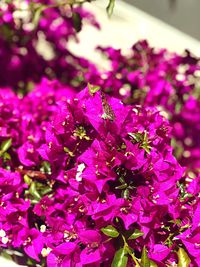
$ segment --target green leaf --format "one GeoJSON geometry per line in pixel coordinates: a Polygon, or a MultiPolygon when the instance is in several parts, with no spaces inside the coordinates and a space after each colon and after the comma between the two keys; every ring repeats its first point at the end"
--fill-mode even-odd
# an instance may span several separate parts
{"type": "Polygon", "coordinates": [[[121,185],[114,188],[118,190],[119,189],[126,189],[128,185],[126,184],[128,183],[125,183],[121,185]]]}
{"type": "Polygon", "coordinates": [[[150,141],[148,139],[147,133],[145,130],[143,133],[137,132],[139,133],[128,133],[129,136],[133,138],[133,142],[140,143],[140,148],[142,148],[149,154],[151,151],[150,141]]]}
{"type": "Polygon", "coordinates": [[[136,228],[132,235],[128,238],[129,240],[136,239],[139,237],[144,235],[144,233],[137,229],[136,228]]]}
{"type": "Polygon", "coordinates": [[[41,195],[43,196],[52,192],[52,188],[48,186],[44,187],[42,189],[41,195]]]}
{"type": "Polygon", "coordinates": [[[6,151],[3,155],[3,157],[4,161],[11,160],[11,158],[10,153],[9,155],[6,151]]]}
{"type": "Polygon", "coordinates": [[[173,153],[177,159],[180,159],[181,158],[184,151],[184,150],[183,146],[181,142],[176,140],[177,139],[173,138],[171,140],[171,145],[174,149],[173,153]]]}
{"type": "Polygon", "coordinates": [[[1,250],[0,256],[8,260],[12,260],[12,256],[5,250],[3,250],[2,252],[1,250]]]}
{"type": "Polygon", "coordinates": [[[100,86],[90,85],[92,84],[88,83],[88,87],[90,95],[92,95],[93,96],[96,92],[100,90],[100,86]]]}
{"type": "Polygon", "coordinates": [[[41,198],[41,197],[37,190],[35,182],[32,182],[29,189],[29,193],[37,200],[39,201],[41,198]]]}
{"type": "Polygon", "coordinates": [[[125,180],[123,176],[121,176],[119,177],[119,181],[121,184],[125,184],[125,180]]]}
{"type": "Polygon", "coordinates": [[[179,248],[178,253],[177,251],[178,259],[178,266],[176,267],[189,267],[191,261],[187,253],[183,248],[179,248]]]}
{"type": "Polygon", "coordinates": [[[114,9],[115,1],[116,0],[109,0],[109,3],[106,9],[107,11],[108,16],[111,17],[112,14],[114,9]]]}
{"type": "Polygon", "coordinates": [[[73,24],[74,28],[76,31],[76,32],[80,32],[82,28],[82,19],[79,13],[77,12],[73,12],[72,17],[73,24]]]}
{"type": "Polygon", "coordinates": [[[142,142],[143,141],[143,137],[142,133],[138,133],[140,132],[136,133],[128,133],[129,137],[130,136],[134,139],[135,139],[136,142],[142,142]]]}
{"type": "Polygon", "coordinates": [[[41,165],[40,171],[44,173],[51,174],[51,166],[49,162],[47,161],[43,161],[41,165]]]}
{"type": "Polygon", "coordinates": [[[28,175],[24,175],[24,182],[28,185],[30,185],[32,181],[32,180],[28,175]]]}
{"type": "Polygon", "coordinates": [[[175,113],[178,114],[180,113],[182,106],[180,102],[177,102],[175,106],[175,113]]]}
{"type": "Polygon", "coordinates": [[[70,157],[74,157],[74,155],[72,151],[71,151],[66,147],[63,148],[65,153],[69,154],[70,157]]]}
{"type": "Polygon", "coordinates": [[[149,155],[151,151],[151,146],[150,146],[146,144],[139,146],[144,149],[149,155]]]}
{"type": "Polygon", "coordinates": [[[190,194],[186,192],[186,186],[185,185],[178,182],[177,185],[179,187],[180,191],[180,200],[186,200],[184,199],[189,198],[193,196],[193,195],[190,194]]]}
{"type": "Polygon", "coordinates": [[[122,198],[129,199],[130,195],[130,192],[128,188],[127,188],[122,192],[121,196],[122,194],[122,198]]]}
{"type": "Polygon", "coordinates": [[[141,262],[141,267],[150,267],[150,259],[148,257],[147,251],[145,246],[144,246],[142,251],[141,262]]]}
{"type": "Polygon", "coordinates": [[[6,41],[10,42],[11,40],[12,42],[12,38],[14,34],[14,32],[9,25],[5,24],[2,24],[0,27],[0,33],[6,41]]]}
{"type": "Polygon", "coordinates": [[[154,262],[151,260],[150,261],[150,267],[158,267],[158,265],[154,262]]]}
{"type": "Polygon", "coordinates": [[[115,254],[114,259],[113,259],[111,267],[125,267],[127,266],[128,258],[127,252],[125,248],[120,248],[115,254]]]}
{"type": "Polygon", "coordinates": [[[26,264],[29,266],[36,266],[37,262],[33,259],[32,258],[28,258],[26,264]]]}
{"type": "Polygon", "coordinates": [[[42,13],[48,6],[44,5],[43,5],[39,6],[39,7],[35,9],[33,16],[32,22],[36,28],[38,26],[40,18],[42,13]]]}
{"type": "Polygon", "coordinates": [[[1,154],[5,153],[11,146],[12,144],[12,139],[10,138],[2,142],[0,149],[1,150],[1,154]]]}
{"type": "Polygon", "coordinates": [[[116,228],[111,225],[106,226],[108,227],[102,228],[101,227],[101,231],[106,235],[110,237],[115,238],[119,236],[119,233],[116,228]]]}

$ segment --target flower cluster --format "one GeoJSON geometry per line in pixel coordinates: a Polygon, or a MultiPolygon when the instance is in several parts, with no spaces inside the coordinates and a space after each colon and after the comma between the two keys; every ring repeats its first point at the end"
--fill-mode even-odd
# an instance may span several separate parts
{"type": "Polygon", "coordinates": [[[171,53],[166,50],[151,49],[146,41],[141,41],[134,45],[128,56],[123,55],[120,50],[109,48],[98,48],[108,56],[111,66],[110,70],[102,73],[94,64],[83,58],[79,58],[71,53],[67,47],[67,43],[70,38],[77,39],[76,30],[78,24],[81,28],[81,20],[86,20],[99,29],[99,25],[91,14],[78,7],[72,9],[67,6],[58,6],[47,8],[56,2],[49,0],[40,5],[40,1],[31,1],[34,7],[30,8],[30,1],[15,2],[5,2],[0,8],[0,65],[4,72],[0,79],[0,86],[12,86],[22,94],[24,94],[33,88],[33,82],[39,82],[45,76],[51,79],[57,78],[62,83],[77,89],[83,89],[87,82],[99,85],[106,92],[121,99],[127,104],[140,104],[159,108],[169,119],[173,127],[172,144],[175,149],[175,154],[180,164],[186,167],[192,178],[199,172],[200,165],[199,156],[200,147],[199,134],[200,107],[199,100],[199,79],[200,68],[199,61],[187,51],[183,56],[171,53]]]}
{"type": "Polygon", "coordinates": [[[105,81],[99,81],[104,90],[121,99],[127,104],[140,104],[159,108],[167,117],[170,121],[173,129],[173,144],[175,148],[176,156],[181,164],[185,166],[194,173],[199,172],[200,162],[199,158],[200,148],[199,129],[200,121],[200,93],[199,89],[200,69],[200,65],[199,60],[186,51],[184,55],[179,55],[171,53],[164,49],[160,50],[151,48],[146,41],[140,41],[134,45],[128,55],[123,55],[121,51],[113,48],[98,48],[109,57],[111,65],[111,69],[104,74],[105,81]]]}
{"type": "Polygon", "coordinates": [[[3,248],[12,248],[24,251],[32,260],[32,264],[46,261],[48,266],[114,266],[120,257],[130,266],[134,263],[138,266],[145,259],[156,266],[168,266],[180,262],[180,253],[185,253],[187,259],[192,261],[194,266],[198,266],[199,261],[198,234],[198,213],[199,205],[194,196],[198,195],[199,183],[197,178],[187,188],[182,182],[183,169],[174,158],[170,144],[170,134],[171,128],[167,120],[154,108],[146,108],[139,106],[126,106],[116,98],[110,97],[91,85],[77,94],[70,88],[64,87],[55,81],[44,80],[33,91],[22,99],[8,89],[0,90],[0,102],[1,126],[0,130],[1,160],[0,207],[1,211],[0,224],[0,241],[3,248]],[[183,245],[187,248],[187,252],[183,249],[183,245]]]}
{"type": "MultiPolygon", "coordinates": [[[[31,266],[64,267],[170,267],[174,266],[195,267],[200,266],[200,217],[200,178],[199,174],[200,164],[199,156],[200,150],[200,95],[199,88],[200,62],[187,51],[183,57],[164,50],[153,50],[144,40],[134,45],[128,56],[113,48],[98,48],[102,53],[106,54],[111,66],[109,71],[101,71],[92,63],[71,53],[66,44],[71,37],[77,40],[76,32],[81,29],[82,20],[86,20],[98,28],[98,24],[92,15],[78,6],[72,7],[61,2],[52,0],[12,1],[4,0],[0,6],[0,66],[3,71],[0,80],[0,247],[3,252],[10,255],[17,262],[31,266]]],[[[113,0],[107,10],[111,12],[113,0]]]]}
{"type": "Polygon", "coordinates": [[[90,78],[89,73],[93,73],[97,72],[96,67],[85,59],[77,57],[70,52],[68,46],[68,40],[73,39],[78,40],[76,30],[79,31],[82,26],[82,22],[87,22],[95,27],[99,28],[99,25],[92,14],[79,7],[72,7],[68,5],[52,7],[52,4],[55,4],[55,1],[49,0],[40,4],[39,1],[25,1],[3,1],[0,6],[0,68],[4,70],[4,74],[0,78],[0,87],[11,86],[18,90],[25,91],[30,90],[31,85],[30,82],[39,82],[43,76],[53,79],[58,78],[62,83],[71,84],[75,87],[79,88],[86,84],[86,80],[90,78]]]}

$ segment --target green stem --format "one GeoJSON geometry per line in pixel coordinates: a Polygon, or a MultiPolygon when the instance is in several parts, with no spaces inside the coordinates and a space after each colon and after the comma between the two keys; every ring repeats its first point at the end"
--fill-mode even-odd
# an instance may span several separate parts
{"type": "Polygon", "coordinates": [[[113,239],[111,238],[106,239],[108,240],[103,241],[103,243],[107,243],[113,239]]]}
{"type": "Polygon", "coordinates": [[[133,253],[132,252],[127,242],[126,241],[125,237],[122,235],[123,240],[124,242],[124,246],[126,250],[131,257],[135,264],[135,267],[140,267],[140,265],[137,259],[133,253]]]}

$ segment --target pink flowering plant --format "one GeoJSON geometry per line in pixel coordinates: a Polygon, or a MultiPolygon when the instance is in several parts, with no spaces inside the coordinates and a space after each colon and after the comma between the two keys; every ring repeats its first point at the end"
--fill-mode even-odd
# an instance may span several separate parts
{"type": "MultiPolygon", "coordinates": [[[[68,48],[67,41],[71,38],[77,39],[77,33],[81,28],[81,21],[85,20],[99,28],[94,16],[78,5],[72,5],[82,1],[72,1],[71,5],[49,1],[25,1],[23,6],[14,1],[4,1],[0,6],[0,65],[2,70],[0,80],[0,252],[3,256],[10,257],[19,264],[42,267],[173,267],[200,267],[200,203],[199,199],[200,183],[199,169],[200,165],[199,155],[200,149],[199,132],[200,108],[198,84],[199,80],[199,60],[187,52],[183,56],[170,53],[165,50],[155,50],[148,45],[146,41],[141,41],[133,46],[128,56],[113,48],[97,48],[106,55],[111,66],[109,71],[101,70],[91,62],[73,55],[68,48]],[[48,59],[38,50],[37,45],[41,36],[52,54],[48,59]]],[[[110,15],[115,1],[110,1],[107,8],[110,15]]]]}
{"type": "Polygon", "coordinates": [[[158,50],[151,48],[146,41],[140,41],[134,45],[130,51],[129,55],[123,55],[121,51],[113,48],[99,48],[108,58],[111,64],[111,69],[104,74],[105,80],[100,80],[99,84],[103,87],[105,91],[123,100],[124,104],[138,104],[156,107],[170,120],[172,127],[172,144],[175,148],[175,154],[180,163],[184,166],[187,166],[187,171],[191,171],[192,176],[199,173],[200,163],[199,155],[200,149],[199,131],[200,115],[199,117],[200,107],[200,92],[199,88],[200,70],[199,60],[192,55],[188,50],[182,55],[178,55],[174,53],[169,53],[166,49],[158,50]]]}
{"type": "Polygon", "coordinates": [[[99,25],[92,14],[86,11],[80,6],[63,5],[55,4],[56,1],[51,0],[43,1],[28,1],[3,1],[0,5],[0,67],[5,73],[0,78],[0,87],[12,86],[12,88],[25,92],[32,89],[32,82],[40,82],[43,76],[53,79],[58,79],[63,83],[72,85],[77,88],[81,88],[87,84],[87,73],[91,73],[95,74],[96,68],[94,65],[83,58],[79,58],[71,53],[68,47],[68,39],[78,40],[76,32],[81,30],[82,26],[82,22],[87,22],[95,27],[99,28],[99,25]]]}

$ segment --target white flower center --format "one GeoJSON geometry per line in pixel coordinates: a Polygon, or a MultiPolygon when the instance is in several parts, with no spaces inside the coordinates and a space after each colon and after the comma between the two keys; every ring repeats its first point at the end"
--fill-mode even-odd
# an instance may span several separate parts
{"type": "Polygon", "coordinates": [[[85,168],[85,164],[83,163],[82,163],[78,165],[76,177],[76,179],[75,177],[76,181],[81,182],[82,180],[82,173],[85,168]]]}

